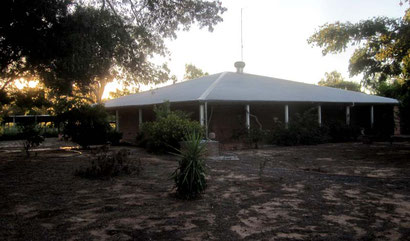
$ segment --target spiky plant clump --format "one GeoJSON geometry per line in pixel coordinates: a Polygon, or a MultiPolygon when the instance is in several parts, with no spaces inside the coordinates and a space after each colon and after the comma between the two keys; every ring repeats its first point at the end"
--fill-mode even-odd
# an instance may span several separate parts
{"type": "Polygon", "coordinates": [[[173,172],[172,177],[174,180],[177,194],[180,198],[187,199],[194,199],[198,197],[206,188],[206,169],[204,157],[205,151],[205,146],[202,140],[202,135],[196,132],[192,132],[187,134],[183,141],[185,141],[183,146],[176,155],[180,157],[179,164],[178,168],[173,172]]]}

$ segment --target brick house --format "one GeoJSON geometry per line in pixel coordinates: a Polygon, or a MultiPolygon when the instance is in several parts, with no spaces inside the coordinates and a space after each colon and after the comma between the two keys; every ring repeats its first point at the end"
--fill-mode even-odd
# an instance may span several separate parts
{"type": "Polygon", "coordinates": [[[192,113],[191,117],[201,123],[205,128],[207,133],[215,133],[215,139],[221,142],[229,142],[236,130],[255,126],[267,129],[273,126],[273,121],[291,122],[293,114],[313,108],[317,108],[317,116],[319,124],[337,120],[342,121],[349,125],[354,125],[366,128],[375,128],[388,129],[391,134],[400,134],[398,118],[397,99],[388,98],[333,88],[274,78],[243,73],[244,62],[236,62],[237,72],[225,72],[211,75],[179,83],[156,89],[122,97],[107,101],[104,107],[116,114],[116,124],[118,131],[122,132],[124,140],[134,142],[142,122],[154,120],[153,106],[169,100],[172,110],[181,110],[192,113]]]}

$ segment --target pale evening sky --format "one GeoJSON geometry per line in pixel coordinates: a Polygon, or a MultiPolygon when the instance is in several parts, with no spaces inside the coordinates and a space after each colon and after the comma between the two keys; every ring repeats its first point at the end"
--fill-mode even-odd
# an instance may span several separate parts
{"type": "MultiPolygon", "coordinates": [[[[320,26],[328,22],[332,23],[336,21],[347,22],[345,21],[355,22],[377,16],[384,16],[398,18],[403,16],[406,6],[399,6],[400,0],[244,0],[223,0],[222,4],[228,9],[222,16],[224,21],[216,26],[213,32],[209,32],[205,29],[200,30],[195,26],[188,32],[179,32],[176,40],[166,41],[171,54],[168,64],[173,74],[177,76],[180,81],[183,77],[186,63],[191,63],[211,74],[227,71],[235,71],[233,64],[241,58],[240,47],[240,17],[241,7],[243,11],[243,28],[244,60],[246,66],[243,72],[315,84],[323,77],[325,72],[336,70],[342,73],[344,77],[348,77],[348,61],[353,49],[350,49],[344,53],[335,55],[322,56],[320,48],[310,46],[306,41],[315,31],[320,26]]],[[[360,76],[350,78],[356,81],[360,81],[360,76]]],[[[153,87],[144,86],[142,91],[153,87]]],[[[112,85],[106,89],[112,90],[112,85]]]]}

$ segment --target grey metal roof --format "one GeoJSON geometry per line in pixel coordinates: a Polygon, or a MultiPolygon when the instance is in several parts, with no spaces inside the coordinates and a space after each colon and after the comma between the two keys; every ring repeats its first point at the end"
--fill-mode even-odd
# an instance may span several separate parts
{"type": "Polygon", "coordinates": [[[399,103],[396,99],[388,98],[351,91],[332,88],[275,78],[242,73],[225,72],[217,74],[211,75],[151,90],[106,101],[104,105],[108,108],[131,106],[139,106],[157,104],[161,103],[165,101],[176,102],[209,101],[229,101],[252,102],[307,102],[330,103],[354,103],[395,104],[399,103]]]}

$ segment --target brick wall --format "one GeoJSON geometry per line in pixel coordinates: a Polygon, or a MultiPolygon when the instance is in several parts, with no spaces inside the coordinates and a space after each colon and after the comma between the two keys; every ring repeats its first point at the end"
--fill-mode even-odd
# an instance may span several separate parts
{"type": "MultiPolygon", "coordinates": [[[[285,105],[279,104],[251,104],[250,107],[250,114],[252,115],[250,118],[250,123],[251,127],[255,127],[259,128],[259,124],[257,123],[256,118],[257,118],[263,129],[272,129],[274,125],[274,120],[276,119],[284,124],[285,120],[285,105]]],[[[293,109],[289,107],[290,111],[293,109]]]]}
{"type": "MultiPolygon", "coordinates": [[[[139,131],[139,108],[135,107],[126,107],[128,108],[123,108],[118,110],[119,112],[119,131],[124,134],[123,135],[123,140],[124,140],[128,142],[135,142],[136,140],[137,135],[139,131]]],[[[152,108],[153,107],[143,107],[142,110],[142,118],[143,122],[150,121],[154,120],[154,114],[152,108]]]]}
{"type": "Polygon", "coordinates": [[[214,132],[216,135],[216,140],[220,141],[224,141],[231,140],[234,133],[245,127],[245,112],[244,105],[222,104],[217,105],[213,104],[208,104],[208,119],[211,117],[209,124],[209,132],[214,132]],[[212,117],[210,116],[212,112],[212,117]]]}
{"type": "Polygon", "coordinates": [[[123,135],[123,140],[131,142],[134,141],[138,131],[138,109],[136,108],[125,108],[119,110],[119,130],[123,135]]]}

